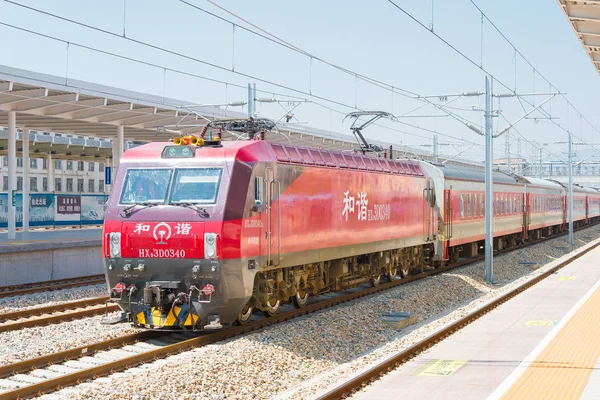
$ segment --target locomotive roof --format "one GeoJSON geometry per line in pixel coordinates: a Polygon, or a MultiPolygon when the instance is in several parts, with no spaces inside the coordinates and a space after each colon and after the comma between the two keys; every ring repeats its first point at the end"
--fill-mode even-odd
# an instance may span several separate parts
{"type": "MultiPolygon", "coordinates": [[[[465,167],[456,165],[435,164],[442,172],[446,178],[478,181],[485,182],[485,170],[465,167]]],[[[492,173],[493,175],[493,183],[499,183],[514,184],[520,182],[516,178],[501,171],[494,170],[492,173]]]]}
{"type": "MultiPolygon", "coordinates": [[[[395,160],[372,157],[365,155],[311,147],[271,142],[264,140],[241,140],[239,141],[222,141],[220,147],[206,146],[198,146],[195,156],[191,156],[188,160],[195,158],[220,159],[234,159],[245,162],[263,161],[302,165],[307,166],[312,165],[316,166],[391,173],[418,176],[424,175],[420,165],[412,160],[404,159],[395,160]]],[[[146,161],[161,159],[165,146],[180,146],[170,142],[152,142],[127,151],[123,154],[122,161],[129,161],[141,160],[146,161]]],[[[177,161],[183,160],[183,158],[170,158],[177,161]]]]}

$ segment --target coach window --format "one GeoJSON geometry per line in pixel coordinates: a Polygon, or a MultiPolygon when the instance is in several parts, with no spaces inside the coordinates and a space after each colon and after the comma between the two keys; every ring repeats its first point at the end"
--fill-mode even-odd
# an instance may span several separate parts
{"type": "Polygon", "coordinates": [[[494,209],[493,211],[494,215],[498,215],[499,213],[499,197],[500,196],[496,195],[494,203],[494,209]]]}
{"type": "Polygon", "coordinates": [[[483,193],[480,197],[480,216],[484,216],[485,204],[484,197],[483,193]]]}
{"type": "Polygon", "coordinates": [[[465,214],[464,201],[464,194],[461,194],[460,197],[460,208],[461,218],[464,218],[465,214]]]}
{"type": "Polygon", "coordinates": [[[471,195],[470,192],[467,196],[467,217],[471,217],[471,195]]]}
{"type": "Polygon", "coordinates": [[[478,194],[475,194],[474,197],[474,201],[473,216],[476,217],[478,216],[478,207],[479,205],[478,194]]]}

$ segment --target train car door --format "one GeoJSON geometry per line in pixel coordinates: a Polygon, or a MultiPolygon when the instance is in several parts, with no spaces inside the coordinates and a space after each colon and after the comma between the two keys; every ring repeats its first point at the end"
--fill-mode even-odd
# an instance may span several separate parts
{"type": "Polygon", "coordinates": [[[586,196],[585,199],[585,224],[587,225],[589,222],[589,196],[586,196]]]}
{"type": "Polygon", "coordinates": [[[567,216],[568,210],[568,198],[566,194],[564,197],[563,195],[563,205],[562,210],[563,208],[562,223],[562,230],[566,230],[568,215],[567,216]]]}
{"type": "Polygon", "coordinates": [[[444,190],[444,230],[443,255],[443,259],[445,260],[449,259],[449,242],[452,236],[452,230],[453,226],[451,200],[451,190],[444,190]]]}
{"type": "Polygon", "coordinates": [[[434,190],[433,183],[432,179],[427,179],[426,183],[426,187],[423,191],[424,201],[424,218],[423,222],[425,226],[424,227],[425,241],[429,241],[433,239],[433,228],[435,211],[434,196],[434,190]]]}
{"type": "Polygon", "coordinates": [[[280,262],[280,203],[281,186],[279,181],[275,179],[274,171],[272,167],[266,167],[266,177],[265,181],[266,187],[266,219],[265,224],[266,248],[267,252],[266,263],[267,266],[277,266],[280,262]]]}
{"type": "Polygon", "coordinates": [[[524,235],[525,239],[528,239],[529,235],[528,236],[531,216],[531,208],[530,204],[531,200],[531,194],[527,192],[524,196],[523,211],[524,209],[523,216],[523,225],[524,235]]]}

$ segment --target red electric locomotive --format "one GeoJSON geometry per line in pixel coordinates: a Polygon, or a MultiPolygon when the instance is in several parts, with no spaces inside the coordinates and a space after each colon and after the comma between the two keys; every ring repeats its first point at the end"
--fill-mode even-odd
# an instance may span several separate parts
{"type": "Polygon", "coordinates": [[[138,325],[155,328],[211,329],[248,321],[255,310],[274,315],[282,303],[292,302],[302,308],[311,295],[348,288],[367,282],[377,285],[383,275],[395,279],[437,261],[438,210],[432,180],[418,162],[397,160],[267,142],[262,135],[249,140],[225,141],[189,137],[173,142],[147,144],[127,151],[122,156],[105,216],[103,250],[105,268],[111,299],[119,304],[128,320],[138,325]]]}

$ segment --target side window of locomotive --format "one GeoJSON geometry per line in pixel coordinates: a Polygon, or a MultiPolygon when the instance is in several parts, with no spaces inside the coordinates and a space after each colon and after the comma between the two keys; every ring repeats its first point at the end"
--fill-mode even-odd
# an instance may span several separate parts
{"type": "Polygon", "coordinates": [[[465,209],[464,198],[464,194],[461,194],[460,197],[460,212],[461,218],[464,218],[465,216],[465,209]]]}
{"type": "Polygon", "coordinates": [[[171,193],[170,203],[193,203],[212,204],[216,203],[222,172],[222,168],[190,168],[188,169],[177,169],[175,175],[173,187],[171,193]]]}
{"type": "Polygon", "coordinates": [[[257,205],[262,205],[263,201],[263,181],[261,177],[256,177],[255,180],[255,188],[254,192],[255,192],[254,204],[257,205]]]}
{"type": "Polygon", "coordinates": [[[124,182],[119,203],[122,204],[134,204],[143,202],[164,203],[166,198],[172,174],[172,169],[128,169],[124,182]]]}

